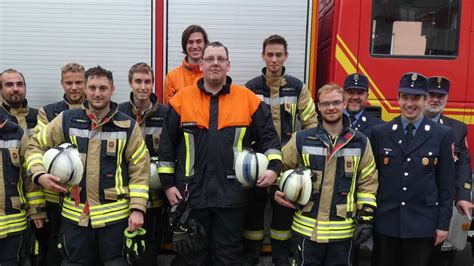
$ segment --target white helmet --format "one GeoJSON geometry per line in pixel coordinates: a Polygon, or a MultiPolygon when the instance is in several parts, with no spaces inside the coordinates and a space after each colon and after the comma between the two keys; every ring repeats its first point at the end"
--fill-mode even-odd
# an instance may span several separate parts
{"type": "Polygon", "coordinates": [[[267,169],[269,161],[265,155],[261,153],[257,153],[250,151],[245,150],[237,154],[235,165],[235,171],[237,179],[244,187],[248,187],[252,186],[257,178],[267,169]]]}
{"type": "Polygon", "coordinates": [[[150,189],[161,189],[162,187],[161,180],[160,182],[158,171],[158,157],[151,157],[150,164],[150,176],[149,185],[150,189]]]}
{"type": "Polygon", "coordinates": [[[281,191],[285,192],[285,196],[289,201],[297,203],[301,205],[306,205],[310,198],[312,191],[312,173],[310,169],[304,168],[298,168],[296,169],[291,169],[284,172],[278,182],[278,185],[281,191]]]}
{"type": "Polygon", "coordinates": [[[64,143],[56,147],[50,149],[44,153],[43,158],[43,165],[48,173],[60,178],[60,183],[65,183],[73,185],[79,184],[82,179],[84,168],[81,158],[80,154],[75,145],[68,143],[64,143]]]}

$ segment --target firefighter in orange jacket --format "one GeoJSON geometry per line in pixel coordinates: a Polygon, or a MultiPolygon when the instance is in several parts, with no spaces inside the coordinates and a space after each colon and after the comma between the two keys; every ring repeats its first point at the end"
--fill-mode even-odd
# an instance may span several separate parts
{"type": "Polygon", "coordinates": [[[164,83],[164,102],[167,106],[171,98],[181,89],[185,87],[194,85],[195,82],[202,77],[202,72],[199,65],[203,52],[204,47],[209,43],[206,31],[200,25],[190,25],[183,31],[181,41],[183,52],[186,56],[183,60],[181,65],[170,71],[166,76],[164,83]]]}
{"type": "Polygon", "coordinates": [[[251,141],[258,141],[269,160],[268,169],[257,179],[257,186],[266,187],[273,184],[281,167],[280,143],[268,109],[255,94],[246,88],[232,84],[231,78],[227,76],[230,66],[227,48],[218,42],[212,42],[204,50],[201,66],[205,75],[194,86],[181,89],[170,101],[170,108],[166,116],[159,151],[159,171],[162,184],[171,205],[176,204],[184,195],[191,208],[189,217],[196,220],[202,227],[207,239],[203,248],[177,257],[175,262],[180,265],[240,265],[242,260],[241,233],[245,208],[248,198],[248,193],[236,179],[234,167],[234,153],[250,147],[251,141]],[[250,134],[251,128],[255,129],[256,135],[250,134]]]}
{"type": "Polygon", "coordinates": [[[4,114],[0,112],[0,162],[3,167],[0,168],[0,244],[0,265],[19,265],[20,261],[26,263],[28,252],[24,250],[25,246],[24,242],[28,231],[27,214],[35,221],[35,225],[39,228],[43,227],[42,219],[46,218],[44,196],[40,187],[34,185],[26,175],[22,174],[23,170],[24,155],[28,142],[28,138],[22,129],[15,123],[8,121],[8,117],[4,114]]]}
{"type": "Polygon", "coordinates": [[[98,66],[86,71],[86,85],[85,90],[87,99],[84,103],[84,109],[68,110],[60,114],[31,138],[26,156],[26,164],[33,181],[40,184],[45,188],[68,194],[63,198],[62,221],[59,237],[59,246],[63,255],[62,265],[88,264],[95,251],[91,247],[95,244],[98,248],[99,257],[104,265],[128,265],[123,256],[123,232],[126,227],[131,233],[142,226],[148,197],[149,167],[149,155],[138,125],[133,119],[117,110],[117,104],[110,101],[114,90],[112,73],[98,66]],[[69,142],[77,146],[84,159],[84,174],[80,184],[67,190],[57,183],[60,179],[47,173],[43,166],[41,158],[45,151],[64,142],[69,142]]]}

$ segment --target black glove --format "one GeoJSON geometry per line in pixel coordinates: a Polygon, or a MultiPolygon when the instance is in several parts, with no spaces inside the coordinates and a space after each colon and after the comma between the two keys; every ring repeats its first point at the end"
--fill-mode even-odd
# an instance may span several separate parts
{"type": "Polygon", "coordinates": [[[172,241],[174,245],[174,251],[178,254],[187,254],[195,251],[204,249],[205,245],[206,234],[203,227],[194,219],[188,219],[187,223],[177,228],[173,232],[173,239],[172,241]]]}
{"type": "Polygon", "coordinates": [[[144,239],[146,234],[146,230],[142,228],[137,229],[133,232],[129,232],[127,227],[124,231],[124,252],[126,256],[127,260],[129,264],[132,264],[132,262],[140,259],[144,253],[145,251],[145,241],[144,239]]]}
{"type": "Polygon", "coordinates": [[[363,223],[361,224],[357,224],[354,232],[353,239],[353,245],[358,246],[359,246],[365,242],[371,237],[372,233],[372,229],[373,227],[371,223],[363,223]]]}

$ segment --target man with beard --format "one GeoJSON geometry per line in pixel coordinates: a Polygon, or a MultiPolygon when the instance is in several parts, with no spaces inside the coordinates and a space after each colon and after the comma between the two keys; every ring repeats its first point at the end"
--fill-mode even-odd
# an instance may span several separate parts
{"type": "MultiPolygon", "coordinates": [[[[34,108],[29,107],[26,98],[26,82],[22,73],[14,69],[7,69],[1,73],[1,79],[0,88],[2,96],[2,105],[0,108],[0,113],[3,113],[7,118],[9,120],[19,125],[26,134],[29,139],[32,136],[37,123],[38,110],[34,108]]],[[[35,236],[38,242],[32,244],[38,246],[35,252],[35,264],[42,265],[47,265],[46,260],[48,241],[48,232],[42,227],[44,226],[36,223],[34,227],[32,222],[31,226],[35,232],[35,236]]],[[[40,197],[44,198],[44,194],[40,197]]],[[[45,210],[41,210],[43,213],[45,210]]]]}
{"type": "Polygon", "coordinates": [[[346,108],[344,112],[350,119],[352,127],[365,135],[370,138],[373,126],[374,126],[383,122],[364,109],[364,105],[366,104],[368,96],[368,78],[361,74],[355,73],[346,77],[344,84],[344,97],[347,102],[346,108]]]}
{"type": "Polygon", "coordinates": [[[26,83],[23,74],[14,69],[7,69],[0,74],[1,80],[0,88],[2,96],[2,104],[0,111],[8,115],[8,119],[16,123],[26,132],[28,137],[30,138],[37,123],[38,109],[28,107],[28,103],[26,99],[26,83]]]}
{"type": "MultiPolygon", "coordinates": [[[[65,110],[82,108],[82,104],[85,98],[84,88],[85,80],[85,71],[82,65],[75,63],[68,63],[61,68],[61,85],[64,91],[63,100],[40,107],[37,119],[38,121],[35,131],[38,132],[59,114],[65,110]]],[[[60,193],[46,189],[44,189],[45,198],[47,203],[47,209],[48,221],[45,225],[45,230],[42,235],[47,243],[46,250],[46,265],[60,265],[61,261],[61,256],[57,246],[58,241],[57,236],[58,236],[61,219],[60,193]]]]}
{"type": "Polygon", "coordinates": [[[164,103],[168,104],[170,99],[182,88],[194,85],[196,81],[202,77],[202,71],[199,64],[202,57],[204,48],[209,42],[206,31],[200,25],[190,25],[183,31],[181,40],[182,52],[186,55],[182,62],[181,66],[174,69],[167,74],[164,83],[164,103]]]}
{"type": "MultiPolygon", "coordinates": [[[[435,122],[445,125],[453,129],[454,133],[455,177],[456,184],[454,201],[458,212],[463,215],[471,216],[472,208],[470,191],[471,193],[472,173],[469,152],[466,139],[467,133],[467,126],[463,123],[457,120],[447,117],[442,114],[447,102],[450,86],[450,82],[446,77],[435,76],[429,78],[428,94],[424,112],[427,117],[435,122]]],[[[450,266],[454,265],[456,251],[451,244],[445,242],[441,245],[438,245],[432,252],[429,266],[450,266]]]]}
{"type": "Polygon", "coordinates": [[[372,255],[372,266],[427,266],[433,246],[439,245],[447,238],[452,209],[454,194],[454,176],[455,170],[454,157],[453,131],[449,128],[439,124],[424,116],[423,113],[428,86],[428,79],[420,74],[416,73],[406,73],[401,78],[398,91],[398,100],[401,112],[400,116],[387,123],[375,126],[372,133],[371,143],[374,149],[379,177],[378,195],[374,221],[374,247],[372,255]]]}
{"type": "MultiPolygon", "coordinates": [[[[367,240],[371,234],[374,209],[376,208],[377,172],[371,146],[367,137],[350,127],[350,122],[343,112],[345,105],[342,88],[335,84],[327,84],[318,90],[318,108],[320,112],[320,119],[318,127],[296,132],[282,150],[283,163],[284,169],[294,169],[302,165],[310,169],[314,175],[312,179],[312,191],[309,201],[306,205],[298,207],[294,215],[292,227],[293,233],[293,254],[297,265],[351,265],[351,254],[352,240],[359,244],[367,240]]],[[[284,206],[291,208],[296,207],[286,199],[283,192],[277,191],[275,195],[275,201],[284,206]]]]}
{"type": "Polygon", "coordinates": [[[86,99],[83,109],[67,110],[61,113],[31,138],[26,155],[26,165],[33,181],[47,189],[65,193],[62,202],[62,218],[58,245],[63,256],[62,265],[93,265],[91,261],[95,259],[98,252],[101,263],[107,266],[128,265],[124,257],[124,229],[131,233],[142,226],[148,198],[149,171],[150,167],[149,155],[138,125],[131,117],[118,111],[118,105],[110,100],[115,90],[112,73],[98,65],[85,71],[85,89],[86,99]],[[46,150],[66,142],[73,144],[84,159],[84,173],[80,183],[66,189],[63,184],[58,184],[59,178],[46,172],[41,159],[46,150]]]}
{"type": "MultiPolygon", "coordinates": [[[[250,148],[252,142],[256,141],[269,160],[268,169],[257,178],[257,187],[268,187],[274,183],[281,168],[281,160],[280,143],[267,106],[252,92],[245,87],[232,84],[231,78],[227,76],[230,66],[228,49],[221,42],[211,42],[204,49],[201,64],[203,75],[193,86],[182,89],[170,100],[170,107],[166,115],[159,150],[159,168],[160,178],[167,197],[171,205],[175,205],[182,198],[190,207],[189,217],[201,225],[207,239],[203,245],[196,249],[178,254],[175,261],[176,265],[241,265],[242,257],[241,235],[245,208],[248,202],[249,190],[243,189],[236,177],[234,166],[236,154],[250,148]]],[[[174,237],[180,237],[175,232],[174,237]]]]}
{"type": "MultiPolygon", "coordinates": [[[[301,127],[305,129],[315,127],[317,123],[317,116],[314,103],[309,91],[302,81],[285,73],[284,63],[288,57],[287,42],[281,35],[271,35],[265,39],[263,43],[262,58],[266,65],[261,74],[246,83],[246,87],[253,91],[271,110],[273,122],[280,138],[282,145],[286,144],[290,138],[292,133],[297,130],[297,119],[301,120],[301,127]]],[[[269,193],[266,188],[255,187],[250,190],[252,203],[247,210],[243,236],[244,249],[245,253],[244,265],[256,265],[259,260],[264,238],[264,217],[269,193]]],[[[289,261],[291,241],[291,222],[293,214],[293,210],[277,204],[273,199],[274,188],[270,191],[271,197],[272,216],[270,230],[272,254],[272,262],[277,266],[290,265],[289,261]]]]}
{"type": "MultiPolygon", "coordinates": [[[[152,158],[158,156],[158,150],[160,139],[160,135],[163,126],[165,114],[168,108],[163,105],[158,103],[157,96],[153,93],[154,83],[153,69],[147,64],[142,62],[133,65],[129,70],[128,79],[131,90],[129,102],[121,103],[118,108],[121,111],[135,119],[139,125],[149,153],[152,158]]],[[[163,191],[159,189],[150,187],[147,211],[145,215],[144,228],[147,232],[146,237],[146,249],[141,259],[132,264],[137,266],[144,265],[152,266],[157,264],[157,253],[164,228],[162,218],[163,201],[165,198],[163,191]]]]}

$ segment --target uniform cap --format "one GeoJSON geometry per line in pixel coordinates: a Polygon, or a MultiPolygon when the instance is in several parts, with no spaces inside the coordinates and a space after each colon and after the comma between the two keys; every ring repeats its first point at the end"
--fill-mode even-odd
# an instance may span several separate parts
{"type": "Polygon", "coordinates": [[[430,77],[429,80],[428,92],[436,93],[445,94],[445,95],[449,93],[450,82],[447,78],[440,76],[432,76],[434,77],[430,77]]]}
{"type": "Polygon", "coordinates": [[[368,78],[362,74],[354,73],[355,74],[348,75],[345,80],[344,83],[344,89],[356,89],[368,91],[368,78]]]}
{"type": "Polygon", "coordinates": [[[400,80],[398,92],[402,92],[402,93],[418,95],[427,93],[428,85],[428,79],[424,76],[418,73],[412,72],[403,75],[400,80]]]}

